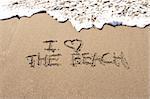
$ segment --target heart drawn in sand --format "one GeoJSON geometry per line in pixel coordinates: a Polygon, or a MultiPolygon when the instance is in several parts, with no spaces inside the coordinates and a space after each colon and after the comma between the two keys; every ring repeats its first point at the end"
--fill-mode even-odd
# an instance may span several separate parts
{"type": "Polygon", "coordinates": [[[67,47],[72,49],[77,52],[81,50],[82,45],[82,41],[77,39],[73,39],[75,40],[68,40],[64,41],[64,45],[67,47]]]}

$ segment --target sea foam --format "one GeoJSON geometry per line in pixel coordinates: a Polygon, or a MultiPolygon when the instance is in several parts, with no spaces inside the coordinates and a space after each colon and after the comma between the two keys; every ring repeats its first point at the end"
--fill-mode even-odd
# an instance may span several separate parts
{"type": "Polygon", "coordinates": [[[60,22],[70,21],[74,28],[78,31],[82,29],[87,29],[92,27],[102,29],[105,24],[109,24],[115,26],[125,25],[126,26],[136,26],[142,28],[149,25],[150,23],[150,0],[1,0],[0,3],[0,19],[8,19],[15,16],[24,17],[29,17],[36,13],[43,11],[47,13],[55,19],[60,22]]]}

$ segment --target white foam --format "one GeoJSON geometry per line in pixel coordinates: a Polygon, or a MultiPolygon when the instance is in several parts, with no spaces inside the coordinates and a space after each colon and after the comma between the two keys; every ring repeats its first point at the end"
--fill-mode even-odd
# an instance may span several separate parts
{"type": "Polygon", "coordinates": [[[5,19],[10,18],[17,15],[20,17],[26,16],[29,17],[34,14],[41,11],[45,11],[51,16],[61,22],[65,22],[66,20],[70,21],[77,31],[79,31],[84,28],[86,29],[89,28],[93,27],[93,26],[100,29],[102,28],[104,24],[110,24],[115,26],[120,25],[135,26],[143,28],[145,26],[150,24],[150,0],[1,0],[0,3],[0,19],[5,19]]]}

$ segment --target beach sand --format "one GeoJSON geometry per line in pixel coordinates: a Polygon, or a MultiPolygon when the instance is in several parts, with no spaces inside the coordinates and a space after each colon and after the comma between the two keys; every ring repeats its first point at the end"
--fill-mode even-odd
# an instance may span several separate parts
{"type": "Polygon", "coordinates": [[[70,22],[60,23],[55,20],[51,17],[46,14],[36,14],[29,18],[24,17],[20,19],[14,18],[7,20],[0,21],[0,87],[0,98],[3,99],[55,99],[89,99],[87,98],[94,99],[148,99],[149,93],[149,71],[148,62],[149,48],[148,50],[149,42],[149,34],[150,28],[148,27],[142,29],[135,27],[120,26],[114,27],[106,24],[102,30],[95,29],[83,30],[78,32],[73,28],[70,22]],[[103,65],[97,62],[97,66],[93,67],[89,65],[78,65],[77,67],[73,67],[71,63],[73,50],[64,46],[64,40],[73,40],[75,39],[82,40],[82,53],[96,53],[100,55],[104,53],[111,53],[115,52],[118,54],[121,52],[123,52],[127,60],[130,69],[126,69],[123,65],[117,66],[113,64],[109,64],[103,65]],[[59,41],[53,46],[60,49],[55,53],[61,53],[62,55],[59,61],[60,61],[61,65],[59,66],[46,67],[42,65],[40,66],[35,66],[35,68],[30,67],[27,60],[27,56],[36,54],[41,53],[41,56],[52,53],[43,49],[48,47],[48,45],[42,42],[48,40],[55,40],[59,41]]]}

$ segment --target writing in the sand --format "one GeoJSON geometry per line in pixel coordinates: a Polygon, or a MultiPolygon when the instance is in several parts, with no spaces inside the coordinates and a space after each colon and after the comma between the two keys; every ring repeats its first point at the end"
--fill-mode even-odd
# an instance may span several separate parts
{"type": "MultiPolygon", "coordinates": [[[[65,47],[71,50],[66,50],[68,51],[67,53],[69,56],[70,62],[71,66],[75,67],[85,65],[93,67],[97,66],[101,66],[101,65],[105,66],[108,65],[112,65],[116,67],[123,67],[127,69],[129,69],[128,62],[123,51],[117,52],[105,52],[101,53],[95,52],[87,52],[82,50],[84,44],[82,40],[76,39],[72,39],[74,40],[64,40],[63,45],[64,49],[65,47]]],[[[34,68],[34,67],[38,67],[42,66],[46,67],[50,67],[64,65],[60,62],[63,61],[63,64],[65,60],[61,60],[63,59],[62,57],[66,55],[62,53],[60,48],[56,48],[55,44],[56,45],[59,43],[58,40],[46,40],[48,41],[43,41],[43,44],[46,44],[46,47],[43,48],[43,51],[37,52],[37,54],[28,55],[26,58],[29,65],[34,68]],[[45,51],[44,52],[44,53],[41,52],[45,51]]],[[[61,47],[62,49],[62,46],[61,47]]]]}

